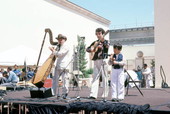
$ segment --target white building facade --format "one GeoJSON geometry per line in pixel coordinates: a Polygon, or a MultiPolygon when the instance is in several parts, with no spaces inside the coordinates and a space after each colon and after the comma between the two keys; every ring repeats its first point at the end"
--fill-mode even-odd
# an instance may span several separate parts
{"type": "MultiPolygon", "coordinates": [[[[0,33],[1,45],[0,52],[13,48],[19,45],[23,45],[32,48],[39,52],[45,33],[45,28],[49,28],[52,30],[54,39],[59,33],[64,34],[68,38],[67,42],[73,51],[73,47],[77,45],[77,35],[85,37],[85,41],[87,46],[91,44],[91,42],[97,39],[95,35],[95,28],[101,27],[107,30],[109,29],[110,21],[81,7],[74,4],[66,0],[5,0],[0,2],[0,12],[1,16],[0,27],[0,33]]],[[[46,40],[45,38],[45,43],[43,47],[42,56],[46,54],[46,55],[50,55],[51,51],[47,48],[50,46],[49,38],[48,34],[46,40]]],[[[21,54],[20,50],[16,50],[16,53],[21,54]]],[[[106,36],[107,39],[110,36],[106,36]]],[[[88,53],[87,58],[88,60],[88,53]]]]}
{"type": "Polygon", "coordinates": [[[140,68],[142,68],[144,63],[148,64],[149,67],[152,67],[151,62],[154,61],[155,53],[154,35],[154,27],[152,26],[147,26],[145,27],[137,27],[131,28],[117,29],[111,30],[109,36],[110,34],[110,39],[111,45],[114,45],[116,43],[120,43],[123,45],[122,52],[123,53],[125,57],[127,62],[126,65],[126,69],[131,69],[129,70],[140,68]],[[138,55],[137,57],[138,52],[141,52],[143,56],[139,58],[138,59],[138,55]],[[140,62],[139,60],[140,58],[140,62]]]}
{"type": "Polygon", "coordinates": [[[165,80],[166,78],[166,82],[169,86],[170,84],[170,71],[169,73],[170,65],[170,52],[169,54],[170,47],[170,43],[169,45],[170,39],[170,12],[169,14],[170,8],[170,0],[155,0],[154,3],[155,10],[154,8],[155,15],[154,20],[155,18],[155,60],[156,70],[155,68],[156,74],[156,87],[158,88],[162,87],[162,81],[165,80]],[[161,65],[164,71],[165,75],[165,78],[163,74],[163,80],[162,80],[161,76],[162,70],[160,72],[161,65]]]}

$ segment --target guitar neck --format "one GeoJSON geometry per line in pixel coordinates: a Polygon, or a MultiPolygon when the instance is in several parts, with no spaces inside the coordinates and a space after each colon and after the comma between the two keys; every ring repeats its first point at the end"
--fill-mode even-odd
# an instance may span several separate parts
{"type": "Polygon", "coordinates": [[[105,37],[110,31],[111,30],[107,30],[104,34],[103,37],[105,37]]]}

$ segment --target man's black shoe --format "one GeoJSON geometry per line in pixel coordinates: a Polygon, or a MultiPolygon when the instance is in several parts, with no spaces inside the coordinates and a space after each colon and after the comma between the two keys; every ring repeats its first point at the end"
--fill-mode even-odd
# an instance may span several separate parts
{"type": "Polygon", "coordinates": [[[118,100],[113,98],[112,101],[113,102],[118,102],[118,100]]]}
{"type": "Polygon", "coordinates": [[[123,101],[123,99],[118,99],[118,102],[123,101]]]}
{"type": "Polygon", "coordinates": [[[97,99],[95,97],[91,96],[90,95],[89,99],[97,99]]]}
{"type": "Polygon", "coordinates": [[[68,94],[67,93],[63,95],[63,99],[66,99],[68,94]]]}

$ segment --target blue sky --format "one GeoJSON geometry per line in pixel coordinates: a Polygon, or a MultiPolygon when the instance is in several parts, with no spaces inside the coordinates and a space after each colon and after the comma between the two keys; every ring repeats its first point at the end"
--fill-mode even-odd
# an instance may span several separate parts
{"type": "Polygon", "coordinates": [[[148,26],[153,25],[154,21],[154,0],[69,0],[69,1],[82,7],[99,15],[111,21],[111,25],[110,27],[111,29],[118,28],[132,27],[139,26],[148,26]]]}

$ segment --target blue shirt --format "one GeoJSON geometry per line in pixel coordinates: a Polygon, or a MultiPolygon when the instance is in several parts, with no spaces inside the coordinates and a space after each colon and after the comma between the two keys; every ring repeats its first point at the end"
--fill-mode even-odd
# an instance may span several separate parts
{"type": "Polygon", "coordinates": [[[138,76],[139,81],[140,80],[142,80],[142,76],[143,78],[142,73],[141,71],[138,71],[136,72],[138,76]]]}
{"type": "Polygon", "coordinates": [[[7,83],[12,82],[12,83],[16,83],[19,82],[19,78],[12,70],[11,72],[10,70],[9,75],[7,79],[7,83]]]}
{"type": "Polygon", "coordinates": [[[13,72],[18,76],[20,76],[21,72],[19,69],[14,69],[13,72]]]}
{"type": "MultiPolygon", "coordinates": [[[[117,57],[115,53],[113,56],[113,57],[115,60],[116,61],[121,62],[123,60],[123,56],[120,52],[120,55],[119,53],[117,57]]],[[[123,68],[118,64],[113,64],[112,67],[113,65],[114,69],[118,69],[123,68]]]]}
{"type": "Polygon", "coordinates": [[[29,71],[28,70],[27,75],[28,78],[32,78],[34,76],[34,72],[33,71],[29,71]]]}

